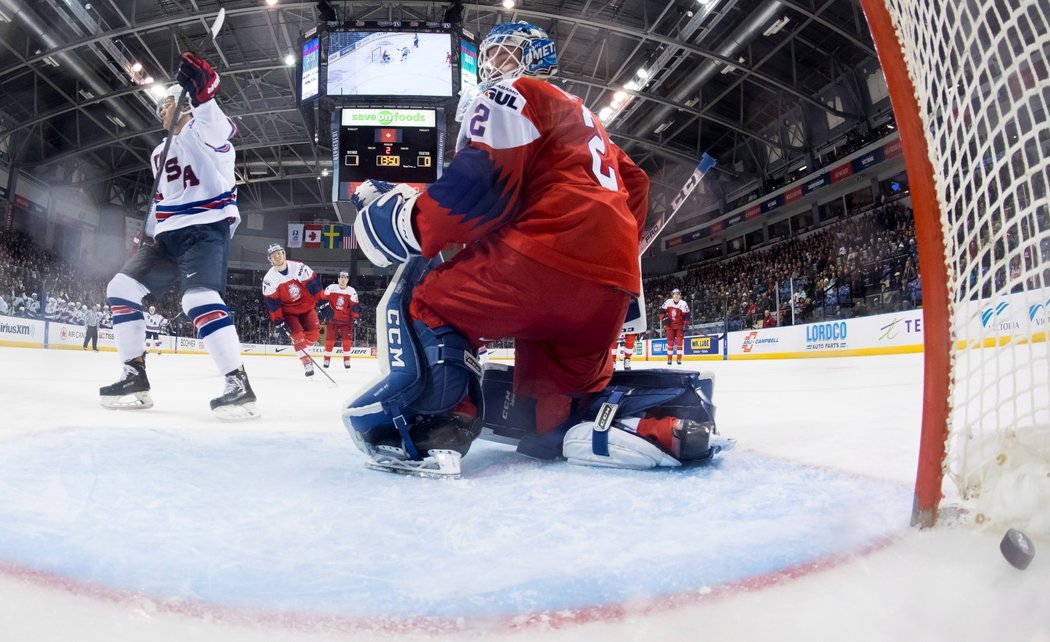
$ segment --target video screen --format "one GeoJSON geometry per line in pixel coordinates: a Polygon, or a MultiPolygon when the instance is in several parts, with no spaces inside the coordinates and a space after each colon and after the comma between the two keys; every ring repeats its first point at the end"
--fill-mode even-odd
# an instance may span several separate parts
{"type": "Polygon", "coordinates": [[[320,45],[319,38],[315,37],[305,41],[302,48],[302,69],[301,92],[301,99],[306,100],[317,96],[319,91],[319,75],[320,45]]]}
{"type": "Polygon", "coordinates": [[[389,32],[371,31],[337,31],[329,34],[327,78],[327,96],[385,96],[451,97],[453,93],[452,80],[452,35],[447,33],[389,32]]]}
{"type": "Polygon", "coordinates": [[[478,51],[476,46],[472,43],[466,40],[460,39],[461,82],[460,90],[464,93],[477,86],[478,82],[478,70],[477,63],[478,51]]]}

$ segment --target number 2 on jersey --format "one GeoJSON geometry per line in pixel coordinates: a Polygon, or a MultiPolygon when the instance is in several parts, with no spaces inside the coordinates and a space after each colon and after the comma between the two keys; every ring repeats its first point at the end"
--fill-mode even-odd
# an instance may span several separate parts
{"type": "Polygon", "coordinates": [[[592,173],[600,185],[609,190],[614,191],[619,189],[616,174],[605,156],[608,146],[607,142],[601,130],[596,129],[593,115],[586,106],[582,106],[582,114],[585,125],[589,128],[596,130],[594,135],[587,141],[592,157],[592,173]]]}

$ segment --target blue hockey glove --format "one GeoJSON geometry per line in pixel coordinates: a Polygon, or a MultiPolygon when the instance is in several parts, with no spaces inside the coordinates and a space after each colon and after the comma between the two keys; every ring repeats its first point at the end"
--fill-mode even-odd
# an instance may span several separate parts
{"type": "Polygon", "coordinates": [[[386,267],[394,263],[405,263],[410,257],[421,255],[421,247],[412,225],[412,208],[419,193],[408,185],[402,184],[393,185],[380,181],[368,180],[357,189],[351,200],[359,210],[354,225],[354,233],[365,256],[377,267],[386,267]]]}
{"type": "Polygon", "coordinates": [[[318,317],[321,322],[327,322],[334,318],[334,313],[328,301],[322,301],[317,307],[317,311],[318,317]]]}

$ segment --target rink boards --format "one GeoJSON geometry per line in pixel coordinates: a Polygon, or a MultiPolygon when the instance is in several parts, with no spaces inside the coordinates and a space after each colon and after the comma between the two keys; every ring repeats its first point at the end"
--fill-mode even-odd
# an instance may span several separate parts
{"type": "MultiPolygon", "coordinates": [[[[923,313],[921,309],[847,319],[836,319],[816,323],[684,337],[684,361],[842,357],[916,353],[923,351],[923,313]]],[[[994,299],[961,303],[955,317],[964,320],[961,328],[967,341],[960,340],[958,348],[1003,346],[1008,343],[1044,343],[1050,326],[1050,288],[1016,293],[994,299]]],[[[85,329],[81,326],[38,320],[0,316],[0,346],[58,349],[82,349],[85,329]]],[[[658,337],[637,341],[632,359],[638,361],[661,361],[667,358],[666,339],[658,337]]],[[[161,350],[167,352],[202,354],[206,352],[203,341],[195,338],[161,335],[161,350]]],[[[293,350],[287,345],[243,343],[243,355],[294,356],[293,350]]],[[[99,329],[99,350],[116,350],[112,330],[99,329]]],[[[513,360],[513,348],[488,348],[485,359],[513,360]]],[[[352,348],[352,358],[376,358],[376,349],[373,345],[352,348]]],[[[324,354],[323,346],[313,346],[309,351],[316,355],[324,354]]]]}

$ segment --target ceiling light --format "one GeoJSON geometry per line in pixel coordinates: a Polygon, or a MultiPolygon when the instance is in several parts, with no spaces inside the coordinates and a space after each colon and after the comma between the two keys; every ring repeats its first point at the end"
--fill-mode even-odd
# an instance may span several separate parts
{"type": "Polygon", "coordinates": [[[287,66],[294,66],[296,61],[295,56],[291,54],[287,54],[284,58],[284,64],[287,66]]]}
{"type": "Polygon", "coordinates": [[[508,9],[512,9],[515,5],[515,1],[513,0],[503,0],[502,5],[504,8],[508,9]]]}
{"type": "Polygon", "coordinates": [[[598,114],[600,120],[604,122],[611,116],[614,110],[611,107],[607,106],[601,109],[598,114]]]}
{"type": "Polygon", "coordinates": [[[141,71],[143,67],[141,63],[137,61],[133,63],[131,67],[132,71],[136,72],[136,73],[141,71]]]}
{"type": "Polygon", "coordinates": [[[613,109],[616,110],[620,108],[622,104],[618,101],[614,100],[612,101],[611,101],[609,106],[613,109]]]}
{"type": "Polygon", "coordinates": [[[640,80],[644,80],[650,76],[646,69],[640,68],[636,73],[636,77],[640,80]]]}
{"type": "Polygon", "coordinates": [[[804,171],[806,170],[808,166],[806,165],[802,165],[804,166],[799,167],[797,171],[800,172],[804,171]]]}
{"type": "Polygon", "coordinates": [[[785,16],[772,23],[762,34],[767,37],[774,35],[783,29],[790,21],[790,17],[785,16]]]}
{"type": "Polygon", "coordinates": [[[43,62],[54,67],[59,67],[59,62],[52,56],[48,56],[43,58],[43,62]]]}
{"type": "Polygon", "coordinates": [[[106,118],[115,125],[120,128],[126,127],[126,123],[118,117],[111,114],[107,114],[106,118]]]}
{"type": "Polygon", "coordinates": [[[166,94],[166,89],[163,85],[159,84],[155,84],[150,86],[148,92],[156,98],[160,98],[166,94]]]}
{"type": "Polygon", "coordinates": [[[329,175],[329,170],[326,168],[321,170],[321,175],[326,177],[327,176],[329,175]]]}
{"type": "Polygon", "coordinates": [[[628,97],[628,92],[620,90],[614,93],[613,98],[616,102],[621,102],[628,97]]]}
{"type": "Polygon", "coordinates": [[[94,94],[90,91],[86,89],[81,89],[77,92],[85,99],[90,99],[94,97],[94,94]]]}
{"type": "Polygon", "coordinates": [[[147,75],[143,80],[144,85],[145,84],[151,84],[153,83],[155,79],[151,76],[147,75]]]}
{"type": "Polygon", "coordinates": [[[654,134],[659,134],[661,133],[670,127],[673,121],[667,121],[662,123],[654,130],[654,134]]]}
{"type": "Polygon", "coordinates": [[[269,6],[273,6],[277,4],[278,0],[266,0],[266,4],[269,6]]]}
{"type": "Polygon", "coordinates": [[[627,82],[624,86],[624,90],[634,91],[639,89],[639,84],[632,80],[627,82]]]}

